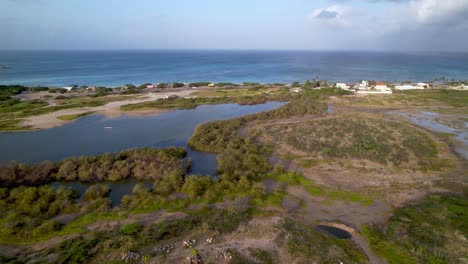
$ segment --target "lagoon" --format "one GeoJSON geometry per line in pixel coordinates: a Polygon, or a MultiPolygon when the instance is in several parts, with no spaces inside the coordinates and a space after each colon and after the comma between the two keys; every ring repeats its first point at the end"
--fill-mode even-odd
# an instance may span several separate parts
{"type": "MultiPolygon", "coordinates": [[[[194,151],[187,147],[187,143],[196,126],[209,121],[227,119],[269,110],[282,106],[284,102],[270,102],[265,104],[251,105],[226,104],[216,105],[203,105],[191,110],[178,110],[169,112],[156,116],[134,117],[126,116],[110,119],[100,115],[87,116],[65,126],[39,131],[17,132],[0,133],[0,163],[4,164],[14,161],[30,163],[48,160],[57,161],[71,156],[92,155],[98,155],[108,152],[117,152],[126,149],[144,147],[160,147],[175,146],[186,147],[188,152],[188,157],[192,159],[192,174],[215,175],[216,167],[216,154],[194,151]]],[[[112,198],[119,200],[121,196],[130,192],[137,181],[129,181],[123,186],[118,182],[118,189],[123,191],[116,194],[117,188],[113,188],[112,198]]],[[[73,186],[83,185],[73,183],[68,185],[73,186]]]]}

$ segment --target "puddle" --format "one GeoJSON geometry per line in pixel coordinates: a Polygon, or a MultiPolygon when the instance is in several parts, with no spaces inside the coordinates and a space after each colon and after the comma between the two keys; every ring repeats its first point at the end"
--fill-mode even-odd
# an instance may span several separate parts
{"type": "Polygon", "coordinates": [[[333,105],[328,105],[327,108],[327,113],[329,114],[333,114],[334,113],[334,109],[333,105]]]}
{"type": "Polygon", "coordinates": [[[336,238],[343,239],[349,239],[353,236],[349,232],[339,228],[331,226],[323,225],[318,225],[317,224],[316,229],[322,232],[332,236],[336,238]]]}
{"type": "Polygon", "coordinates": [[[440,115],[438,113],[426,111],[422,111],[421,114],[423,115],[436,116],[440,115]]]}
{"type": "MultiPolygon", "coordinates": [[[[458,146],[455,146],[455,151],[459,154],[466,160],[468,159],[468,129],[461,130],[458,128],[454,128],[436,121],[441,118],[439,114],[433,112],[423,111],[416,114],[398,113],[395,114],[401,115],[415,124],[437,132],[454,134],[457,141],[463,143],[458,146]]],[[[463,127],[468,128],[468,122],[465,122],[463,127]]]]}

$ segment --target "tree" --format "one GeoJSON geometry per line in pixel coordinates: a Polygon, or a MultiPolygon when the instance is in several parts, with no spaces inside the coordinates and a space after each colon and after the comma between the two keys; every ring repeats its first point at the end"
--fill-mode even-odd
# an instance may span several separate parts
{"type": "Polygon", "coordinates": [[[147,83],[143,84],[139,86],[138,85],[138,89],[146,89],[147,87],[148,86],[153,84],[150,83],[147,83]]]}
{"type": "Polygon", "coordinates": [[[157,86],[157,88],[164,89],[162,88],[167,88],[168,86],[168,84],[166,83],[159,83],[157,86]]]}
{"type": "Polygon", "coordinates": [[[213,183],[212,179],[208,176],[199,176],[196,175],[192,176],[186,177],[185,182],[182,188],[182,191],[186,193],[192,198],[197,198],[202,196],[213,184],[213,183]]]}
{"type": "Polygon", "coordinates": [[[175,81],[172,85],[173,88],[180,88],[185,86],[185,84],[176,82],[175,81]]]}

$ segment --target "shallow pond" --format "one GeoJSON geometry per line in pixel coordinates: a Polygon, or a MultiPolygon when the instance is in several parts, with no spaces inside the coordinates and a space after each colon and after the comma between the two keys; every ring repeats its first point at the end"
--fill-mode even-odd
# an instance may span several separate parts
{"type": "Polygon", "coordinates": [[[316,228],[320,231],[327,234],[340,239],[349,239],[353,236],[349,232],[339,228],[331,226],[323,225],[317,225],[316,228]]]}
{"type": "Polygon", "coordinates": [[[464,122],[464,128],[461,129],[452,127],[446,124],[443,124],[437,120],[440,114],[426,111],[422,111],[412,115],[401,113],[401,115],[409,119],[413,123],[437,132],[454,134],[456,139],[462,144],[455,146],[455,151],[460,155],[466,160],[468,159],[468,122],[464,122]]]}
{"type": "MultiPolygon", "coordinates": [[[[142,183],[147,189],[152,187],[152,181],[139,181],[135,179],[130,178],[130,179],[114,182],[103,182],[102,184],[109,186],[110,190],[111,190],[108,197],[110,198],[112,206],[118,206],[121,202],[123,196],[131,194],[133,189],[137,183],[142,183]]],[[[57,188],[62,186],[66,188],[70,188],[74,190],[79,197],[83,197],[84,194],[88,188],[95,184],[94,183],[72,182],[57,182],[59,181],[50,183],[50,186],[57,188]]]]}
{"type": "MultiPolygon", "coordinates": [[[[134,117],[125,116],[111,119],[98,115],[87,116],[65,126],[39,131],[0,133],[0,163],[4,164],[14,160],[28,163],[49,160],[60,160],[71,156],[90,155],[97,155],[109,152],[116,152],[130,148],[149,147],[161,147],[174,146],[187,147],[187,142],[196,126],[209,121],[227,119],[273,109],[282,106],[284,102],[271,102],[263,104],[243,106],[236,104],[205,105],[189,110],[176,110],[156,116],[134,117]]],[[[192,174],[215,175],[216,165],[216,154],[200,152],[187,148],[189,156],[192,160],[192,174]]],[[[112,189],[111,196],[113,200],[131,192],[136,182],[125,181],[116,183],[108,183],[112,189]]],[[[75,186],[79,194],[86,184],[66,183],[71,187],[75,186]]]]}

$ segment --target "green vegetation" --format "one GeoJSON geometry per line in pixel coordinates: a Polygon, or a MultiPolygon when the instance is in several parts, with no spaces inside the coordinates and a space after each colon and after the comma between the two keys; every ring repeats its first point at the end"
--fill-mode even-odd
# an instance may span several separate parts
{"type": "Polygon", "coordinates": [[[352,97],[346,98],[348,104],[355,105],[378,106],[386,105],[387,106],[399,105],[412,106],[432,106],[435,104],[443,105],[463,109],[468,105],[468,92],[461,90],[437,89],[426,89],[424,90],[420,90],[394,91],[393,96],[385,96],[383,97],[378,95],[362,97],[352,97]]]}
{"type": "Polygon", "coordinates": [[[23,102],[17,99],[10,99],[0,103],[0,114],[4,114],[23,111],[29,111],[33,109],[40,108],[48,105],[48,104],[39,100],[35,100],[27,101],[23,102]]]}
{"type": "Polygon", "coordinates": [[[10,120],[0,120],[0,131],[10,131],[25,130],[31,128],[29,127],[28,127],[20,125],[22,121],[23,120],[17,119],[14,119],[10,120]]]}
{"type": "Polygon", "coordinates": [[[216,83],[215,86],[218,87],[236,87],[240,85],[234,83],[228,82],[219,82],[221,83],[216,83]]]}
{"type": "Polygon", "coordinates": [[[53,94],[58,93],[63,94],[67,93],[67,89],[61,88],[49,88],[49,93],[55,93],[53,94]]]}
{"type": "Polygon", "coordinates": [[[196,95],[201,97],[189,98],[182,98],[178,97],[165,99],[160,99],[155,101],[132,104],[121,106],[121,109],[125,111],[131,111],[149,109],[191,109],[201,105],[214,104],[237,103],[243,105],[249,105],[260,104],[272,101],[290,101],[304,96],[310,100],[313,100],[323,96],[340,95],[345,95],[350,93],[341,89],[327,88],[315,90],[307,90],[304,95],[292,94],[288,90],[276,89],[271,90],[266,93],[260,92],[265,87],[255,86],[254,89],[229,89],[204,91],[193,93],[196,95]],[[207,96],[215,96],[213,97],[205,97],[207,96]]]}
{"type": "Polygon", "coordinates": [[[176,82],[175,82],[173,83],[172,84],[172,88],[180,88],[185,87],[185,84],[176,82]]]}
{"type": "Polygon", "coordinates": [[[85,113],[75,114],[66,115],[58,116],[57,118],[61,120],[68,121],[74,120],[94,113],[95,112],[83,112],[85,113]]]}
{"type": "Polygon", "coordinates": [[[70,263],[76,264],[83,263],[87,261],[97,253],[92,250],[100,240],[98,238],[84,239],[83,237],[79,237],[75,239],[68,240],[61,244],[57,251],[61,253],[56,262],[61,264],[70,263]]]}
{"type": "MultiPolygon", "coordinates": [[[[274,110],[223,121],[213,121],[197,127],[188,144],[195,149],[218,153],[217,177],[187,175],[191,165],[183,148],[149,149],[138,149],[92,157],[76,157],[57,162],[44,162],[36,164],[11,164],[0,168],[0,227],[0,243],[14,245],[28,245],[55,237],[53,242],[64,240],[59,246],[49,244],[32,254],[26,250],[7,257],[0,253],[0,262],[25,263],[30,262],[77,263],[122,263],[123,253],[137,252],[141,262],[166,260],[170,253],[156,251],[158,247],[178,243],[186,239],[198,239],[197,248],[176,250],[191,251],[193,255],[207,255],[204,240],[209,237],[220,241],[238,234],[255,235],[246,231],[253,226],[256,232],[264,232],[252,218],[277,216],[289,213],[280,207],[285,198],[303,202],[287,192],[289,186],[301,186],[311,195],[325,198],[325,202],[340,200],[370,205],[374,201],[365,194],[349,192],[320,185],[298,173],[289,171],[278,165],[273,168],[268,159],[272,153],[272,145],[261,145],[258,140],[263,128],[276,143],[288,144],[303,153],[291,152],[284,156],[291,160],[297,160],[301,167],[312,167],[333,159],[366,159],[385,165],[415,164],[422,169],[437,169],[441,166],[437,159],[438,149],[427,135],[404,123],[382,120],[374,117],[345,115],[340,117],[326,115],[326,104],[320,101],[326,96],[344,94],[339,90],[328,88],[313,91],[310,87],[327,84],[315,81],[305,83],[300,94],[289,93],[287,88],[266,94],[258,94],[269,87],[252,83],[248,96],[185,99],[181,98],[125,106],[126,110],[151,108],[162,109],[193,108],[200,104],[235,102],[243,104],[251,104],[269,101],[290,100],[288,104],[274,110]],[[130,177],[153,181],[152,186],[137,184],[130,195],[124,196],[119,206],[111,208],[110,189],[102,182],[122,180],[130,177]],[[94,182],[102,183],[90,186],[80,199],[69,189],[44,186],[26,186],[44,184],[56,180],[94,182]],[[267,192],[266,180],[277,183],[275,189],[267,192]],[[303,121],[309,116],[317,118],[311,121],[303,121]],[[251,133],[247,128],[258,129],[251,133]]],[[[467,254],[464,244],[467,233],[466,198],[446,195],[433,195],[421,203],[398,209],[395,216],[391,218],[385,233],[374,227],[362,228],[373,250],[393,263],[461,263],[467,254]]],[[[351,241],[333,238],[305,225],[289,219],[271,223],[267,230],[275,234],[274,245],[294,263],[367,263],[366,255],[351,241]]],[[[262,248],[233,248],[228,250],[232,256],[231,263],[275,263],[280,256],[273,251],[262,248]]],[[[63,98],[63,106],[115,100],[105,96],[94,98],[63,98]]],[[[41,106],[31,109],[14,101],[10,106],[14,115],[27,111],[43,111],[51,107],[41,106]]],[[[4,125],[13,127],[20,125],[18,121],[4,125]]],[[[61,117],[71,120],[80,115],[61,117]]]]}
{"type": "Polygon", "coordinates": [[[339,117],[284,124],[274,124],[265,126],[264,131],[277,144],[285,144],[306,153],[308,158],[312,158],[316,160],[325,159],[360,159],[373,161],[386,165],[403,166],[407,165],[424,170],[437,170],[447,165],[446,162],[441,161],[436,158],[438,153],[436,145],[426,134],[417,130],[406,123],[384,120],[371,117],[351,115],[339,116],[339,117]]]}
{"type": "Polygon", "coordinates": [[[115,181],[133,177],[140,180],[147,179],[155,180],[161,178],[168,177],[173,174],[181,176],[185,175],[190,167],[190,161],[184,161],[187,152],[182,148],[169,147],[171,148],[160,149],[144,148],[124,151],[114,154],[106,154],[99,156],[88,156],[68,158],[59,162],[53,162],[47,161],[30,165],[14,163],[6,166],[0,167],[0,182],[2,186],[34,185],[41,184],[56,180],[72,181],[95,182],[108,180],[115,181]]]}
{"type": "Polygon", "coordinates": [[[237,131],[249,122],[274,119],[285,118],[293,116],[314,115],[320,115],[325,113],[326,109],[326,105],[315,100],[311,97],[303,97],[300,99],[296,99],[281,107],[270,111],[228,120],[208,122],[197,127],[194,132],[188,143],[192,148],[203,151],[220,153],[228,147],[228,144],[240,141],[248,140],[237,135],[237,131]]]}
{"type": "Polygon", "coordinates": [[[130,235],[130,236],[138,234],[138,232],[140,232],[142,228],[142,226],[136,223],[130,223],[125,225],[120,228],[120,232],[124,235],[130,235]]]}
{"type": "Polygon", "coordinates": [[[28,88],[24,86],[18,85],[0,85],[0,102],[3,101],[11,99],[11,96],[13,96],[21,93],[28,90],[28,88]]]}
{"type": "Polygon", "coordinates": [[[327,198],[327,201],[331,201],[338,200],[354,202],[360,203],[364,205],[370,205],[374,202],[370,197],[361,193],[357,193],[339,190],[334,188],[317,185],[314,181],[307,179],[302,175],[296,172],[287,172],[281,168],[275,167],[275,171],[267,175],[268,178],[271,178],[278,182],[293,186],[298,185],[302,186],[313,196],[321,196],[327,198]]]}
{"type": "MultiPolygon", "coordinates": [[[[38,256],[33,257],[38,258],[51,254],[57,258],[53,263],[99,263],[103,261],[106,263],[121,263],[121,253],[140,250],[154,256],[154,254],[149,247],[162,243],[167,242],[174,238],[190,234],[196,234],[202,230],[208,234],[212,233],[221,235],[229,233],[233,231],[242,223],[248,222],[251,217],[249,212],[235,209],[227,209],[229,210],[200,211],[192,213],[186,217],[170,221],[165,221],[149,224],[144,226],[132,223],[124,225],[120,229],[109,232],[95,234],[90,236],[81,236],[64,241],[60,246],[49,249],[38,256]]],[[[23,256],[24,259],[30,256],[23,256]]]]}
{"type": "Polygon", "coordinates": [[[444,103],[454,107],[466,107],[468,104],[468,92],[459,90],[435,89],[428,90],[419,90],[397,91],[396,94],[398,95],[397,100],[402,100],[411,101],[419,103],[423,103],[429,105],[431,101],[436,101],[444,103]]]}
{"type": "MultiPolygon", "coordinates": [[[[130,96],[117,96],[95,97],[85,97],[64,97],[57,102],[57,105],[53,106],[49,106],[49,104],[43,101],[39,100],[21,101],[17,99],[8,99],[0,102],[0,131],[20,130],[27,129],[27,127],[18,126],[22,119],[30,116],[46,114],[61,110],[77,108],[102,106],[110,102],[130,99],[130,96]]],[[[72,120],[73,116],[69,115],[61,117],[66,120],[72,120]]]]}
{"type": "MultiPolygon", "coordinates": [[[[310,263],[339,263],[346,260],[346,263],[366,263],[367,259],[364,253],[349,240],[342,240],[335,238],[328,237],[321,233],[311,227],[300,224],[291,220],[287,220],[282,226],[283,229],[289,233],[287,244],[287,251],[294,256],[300,257],[301,260],[310,263]]],[[[306,262],[298,262],[302,264],[306,262]]]]}
{"type": "Polygon", "coordinates": [[[134,89],[128,89],[126,90],[121,93],[122,95],[126,95],[139,94],[140,92],[138,90],[134,89]]]}
{"type": "Polygon", "coordinates": [[[387,259],[391,264],[396,263],[464,263],[468,254],[466,246],[466,238],[468,235],[468,229],[466,224],[468,221],[468,202],[466,198],[456,196],[443,194],[445,195],[431,195],[420,202],[416,204],[400,208],[396,212],[388,222],[385,234],[375,227],[364,227],[364,234],[370,242],[371,246],[374,251],[387,259]]]}
{"type": "Polygon", "coordinates": [[[11,189],[0,188],[0,203],[1,207],[0,214],[0,241],[11,243],[15,241],[28,240],[43,236],[60,229],[62,224],[51,219],[60,214],[64,214],[75,213],[78,208],[75,202],[76,195],[70,190],[62,188],[54,189],[48,186],[36,187],[29,187],[23,186],[11,189]]]}
{"type": "Polygon", "coordinates": [[[193,82],[195,83],[191,83],[187,86],[192,87],[200,87],[207,86],[211,84],[211,82],[193,82]]]}
{"type": "Polygon", "coordinates": [[[249,105],[265,103],[269,101],[283,101],[289,99],[289,95],[282,95],[278,96],[272,95],[255,95],[257,96],[221,97],[212,97],[208,98],[204,97],[188,98],[179,98],[181,97],[174,98],[162,99],[154,101],[131,104],[121,106],[121,109],[125,111],[131,111],[147,109],[191,109],[195,108],[200,105],[215,104],[237,103],[243,105],[249,105]]]}

